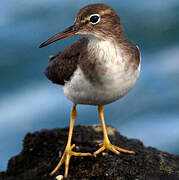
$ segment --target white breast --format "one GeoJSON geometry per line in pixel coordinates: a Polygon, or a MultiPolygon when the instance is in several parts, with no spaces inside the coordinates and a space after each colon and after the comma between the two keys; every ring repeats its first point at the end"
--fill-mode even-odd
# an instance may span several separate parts
{"type": "Polygon", "coordinates": [[[113,102],[117,100],[126,94],[135,84],[139,76],[140,68],[135,70],[131,67],[126,70],[125,65],[125,60],[122,58],[119,47],[107,41],[103,41],[97,42],[92,40],[87,47],[94,49],[90,52],[98,53],[99,61],[101,61],[100,65],[106,68],[105,74],[104,74],[99,78],[103,85],[95,86],[89,82],[91,81],[86,79],[82,71],[79,66],[73,75],[71,81],[65,83],[63,87],[64,94],[75,104],[87,104],[91,105],[108,104],[113,102]]]}
{"type": "Polygon", "coordinates": [[[102,41],[102,40],[100,41],[93,37],[90,37],[89,41],[88,48],[91,49],[91,52],[96,54],[97,55],[99,60],[106,61],[108,63],[110,62],[115,63],[120,62],[118,61],[122,62],[122,59],[119,47],[118,48],[117,44],[111,41],[102,41]]]}

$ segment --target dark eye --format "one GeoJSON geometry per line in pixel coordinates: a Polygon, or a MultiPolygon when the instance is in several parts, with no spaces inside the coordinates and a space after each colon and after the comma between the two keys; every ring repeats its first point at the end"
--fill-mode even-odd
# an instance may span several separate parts
{"type": "Polygon", "coordinates": [[[100,21],[100,17],[99,14],[95,14],[90,16],[90,21],[92,24],[96,24],[100,21]]]}

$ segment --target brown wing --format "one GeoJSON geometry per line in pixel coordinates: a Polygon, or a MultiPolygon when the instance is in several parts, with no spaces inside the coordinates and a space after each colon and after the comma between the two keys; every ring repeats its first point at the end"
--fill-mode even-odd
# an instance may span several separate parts
{"type": "Polygon", "coordinates": [[[87,39],[85,38],[79,40],[74,43],[69,47],[62,52],[55,56],[55,58],[50,61],[49,65],[46,69],[45,73],[46,77],[54,83],[57,84],[64,85],[66,81],[69,81],[74,72],[77,68],[78,63],[80,55],[83,51],[87,45],[87,39]]]}

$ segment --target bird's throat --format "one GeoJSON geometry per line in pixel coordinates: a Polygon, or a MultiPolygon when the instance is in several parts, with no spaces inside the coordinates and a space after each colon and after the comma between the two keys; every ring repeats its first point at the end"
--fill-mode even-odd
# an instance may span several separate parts
{"type": "Polygon", "coordinates": [[[122,60],[120,49],[120,48],[116,41],[111,39],[105,39],[105,40],[90,36],[91,37],[88,37],[89,42],[88,45],[88,52],[90,56],[94,56],[96,60],[102,61],[110,63],[116,63],[121,60],[122,60]]]}

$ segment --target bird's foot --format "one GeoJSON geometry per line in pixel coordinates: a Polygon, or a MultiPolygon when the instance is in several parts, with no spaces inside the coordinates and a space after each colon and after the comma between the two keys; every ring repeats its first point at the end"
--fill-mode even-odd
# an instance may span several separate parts
{"type": "Polygon", "coordinates": [[[75,152],[71,150],[75,147],[75,144],[71,145],[73,146],[69,146],[67,145],[65,150],[61,159],[54,170],[49,174],[52,175],[60,168],[63,163],[65,163],[65,177],[69,176],[68,175],[68,172],[70,160],[71,156],[91,156],[91,153],[87,153],[75,152]]]}
{"type": "Polygon", "coordinates": [[[120,148],[116,146],[111,144],[110,141],[106,140],[107,141],[103,141],[105,142],[98,145],[102,147],[100,148],[92,154],[95,156],[100,153],[106,149],[111,151],[118,155],[119,153],[120,155],[120,152],[131,154],[135,154],[135,152],[133,151],[126,150],[122,148],[120,148]]]}

